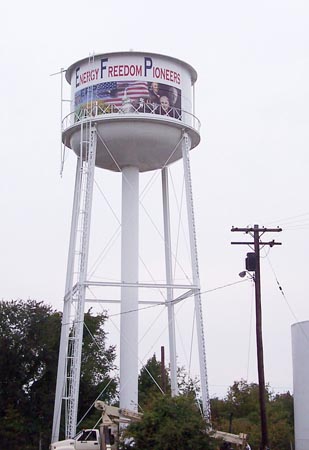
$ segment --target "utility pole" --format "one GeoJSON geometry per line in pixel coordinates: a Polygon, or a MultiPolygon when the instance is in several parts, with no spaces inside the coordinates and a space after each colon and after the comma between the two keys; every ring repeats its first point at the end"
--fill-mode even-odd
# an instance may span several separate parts
{"type": "Polygon", "coordinates": [[[165,347],[163,346],[161,346],[161,387],[164,394],[166,394],[166,380],[165,363],[165,347]]]}
{"type": "Polygon", "coordinates": [[[232,227],[231,232],[242,232],[248,234],[253,237],[253,242],[231,242],[231,244],[240,245],[248,245],[254,248],[254,253],[247,253],[246,267],[247,271],[253,271],[254,273],[253,279],[255,283],[255,295],[256,317],[256,334],[257,356],[258,375],[259,385],[259,399],[260,407],[261,429],[261,450],[268,450],[269,446],[266,409],[264,366],[263,350],[262,327],[261,289],[260,262],[260,247],[268,246],[272,247],[276,245],[282,245],[273,240],[268,242],[262,242],[260,239],[266,232],[281,232],[282,228],[268,228],[262,227],[260,229],[258,225],[254,225],[254,227],[240,228],[232,227]]]}

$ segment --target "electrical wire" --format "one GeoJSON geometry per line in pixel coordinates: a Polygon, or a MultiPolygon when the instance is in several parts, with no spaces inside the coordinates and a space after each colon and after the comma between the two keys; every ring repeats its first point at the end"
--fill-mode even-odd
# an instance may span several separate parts
{"type": "Polygon", "coordinates": [[[277,284],[279,290],[284,299],[289,310],[295,321],[299,324],[301,331],[308,342],[309,344],[309,337],[302,326],[301,323],[296,315],[293,310],[287,298],[279,281],[276,274],[272,264],[269,257],[267,257],[267,260],[269,264],[277,284]]]}
{"type": "Polygon", "coordinates": [[[279,223],[283,225],[290,224],[296,221],[296,222],[299,221],[299,218],[307,216],[309,216],[309,212],[304,212],[306,213],[298,214],[300,215],[291,216],[284,218],[279,219],[281,220],[277,220],[269,222],[268,223],[269,225],[275,223],[279,223]]]}
{"type": "Polygon", "coordinates": [[[279,223],[281,224],[281,227],[284,227],[284,231],[292,231],[305,230],[309,228],[309,212],[304,213],[293,216],[286,217],[275,221],[268,222],[268,224],[279,223]]]}
{"type": "MultiPolygon", "coordinates": [[[[116,313],[111,315],[108,316],[110,317],[114,317],[119,316],[130,313],[143,310],[155,308],[159,306],[165,306],[168,304],[165,302],[159,302],[155,304],[131,310],[129,310],[125,312],[116,313]]],[[[206,294],[232,286],[238,284],[247,282],[251,280],[252,279],[245,279],[231,283],[226,284],[221,286],[200,292],[200,296],[206,294]]],[[[179,300],[183,302],[187,300],[191,297],[195,295],[195,293],[193,292],[185,298],[181,300],[179,300]]],[[[171,302],[172,303],[178,303],[179,301],[177,299],[171,302]]]]}

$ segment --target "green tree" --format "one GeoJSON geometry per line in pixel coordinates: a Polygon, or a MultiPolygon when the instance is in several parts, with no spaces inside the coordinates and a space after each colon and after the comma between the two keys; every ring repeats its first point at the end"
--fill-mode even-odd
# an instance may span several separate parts
{"type": "MultiPolygon", "coordinates": [[[[147,362],[143,368],[141,369],[138,381],[139,404],[142,409],[150,400],[151,402],[153,396],[162,396],[163,390],[167,394],[171,394],[171,384],[169,372],[165,367],[163,371],[162,370],[161,362],[156,359],[155,353],[147,362]],[[162,378],[163,375],[164,381],[162,378]]],[[[177,369],[177,379],[178,389],[180,394],[197,396],[200,390],[199,385],[199,381],[197,378],[193,379],[189,376],[187,374],[183,366],[177,369]]]]}
{"type": "MultiPolygon", "coordinates": [[[[40,440],[42,448],[48,448],[51,432],[55,390],[61,322],[61,314],[42,302],[17,300],[0,302],[0,426],[1,448],[32,450],[38,449],[40,440]]],[[[84,365],[82,370],[80,411],[86,412],[85,402],[89,400],[88,407],[102,391],[104,383],[108,384],[108,389],[101,398],[108,401],[115,396],[116,388],[116,381],[110,377],[109,372],[114,366],[115,352],[114,347],[105,347],[106,335],[103,328],[107,315],[92,316],[90,310],[85,316],[86,330],[82,356],[84,365]],[[96,346],[99,341],[101,346],[96,346]]]]}
{"type": "MultiPolygon", "coordinates": [[[[154,396],[162,396],[163,388],[164,384],[162,378],[162,373],[161,362],[157,361],[155,353],[147,362],[143,368],[141,369],[138,381],[138,388],[139,404],[142,409],[151,401],[154,396]]],[[[165,368],[163,374],[165,378],[166,392],[170,394],[170,382],[167,370],[165,368]]]]}
{"type": "MultiPolygon", "coordinates": [[[[259,386],[255,383],[248,384],[245,380],[235,381],[229,389],[225,399],[220,399],[216,398],[211,400],[212,422],[214,428],[223,431],[229,431],[232,424],[232,432],[237,434],[242,432],[248,434],[250,444],[252,448],[258,449],[261,441],[260,413],[259,396],[259,386]],[[232,423],[230,421],[232,417],[232,423]]],[[[268,424],[269,445],[272,450],[290,450],[290,444],[293,440],[293,399],[290,393],[272,395],[269,386],[266,387],[266,401],[268,424]]]]}
{"type": "MultiPolygon", "coordinates": [[[[84,325],[85,323],[82,356],[79,402],[79,417],[83,417],[95,399],[100,395],[100,399],[110,404],[114,402],[117,396],[118,379],[111,375],[111,371],[116,368],[114,363],[116,355],[115,352],[115,346],[106,346],[107,335],[104,327],[107,317],[105,312],[93,316],[90,309],[84,316],[84,325]]],[[[96,420],[93,418],[98,416],[96,409],[92,414],[88,415],[81,423],[79,428],[83,428],[92,427],[96,420]]]]}
{"type": "Polygon", "coordinates": [[[158,450],[186,450],[190,449],[199,450],[211,448],[210,440],[206,432],[206,423],[202,417],[193,397],[186,395],[182,395],[177,397],[163,396],[154,396],[145,410],[141,421],[131,424],[128,428],[128,434],[134,438],[136,450],[143,450],[147,449],[158,450]]]}
{"type": "Polygon", "coordinates": [[[3,432],[3,438],[2,445],[13,449],[22,447],[26,449],[36,448],[35,443],[39,437],[41,430],[51,430],[46,428],[51,422],[53,406],[53,396],[56,376],[59,335],[61,315],[42,302],[18,300],[0,303],[0,417],[0,428],[3,432]]]}
{"type": "Polygon", "coordinates": [[[1,427],[0,436],[1,448],[5,448],[14,449],[23,448],[27,449],[29,444],[29,443],[26,437],[27,435],[27,427],[25,418],[21,410],[18,406],[11,403],[7,403],[6,407],[1,413],[0,425],[1,427]]]}
{"type": "Polygon", "coordinates": [[[180,394],[188,395],[192,395],[196,398],[200,392],[200,381],[197,377],[193,378],[188,375],[184,367],[179,367],[177,371],[177,378],[178,390],[180,394]]]}
{"type": "Polygon", "coordinates": [[[270,403],[268,417],[269,439],[271,444],[271,448],[279,450],[288,450],[291,448],[291,444],[294,440],[294,422],[293,399],[292,395],[288,392],[282,394],[278,394],[273,397],[270,403]]]}
{"type": "MultiPolygon", "coordinates": [[[[239,418],[246,417],[253,422],[257,422],[259,419],[259,388],[258,384],[254,383],[248,384],[244,379],[239,381],[235,381],[229,389],[226,399],[227,406],[231,409],[230,410],[233,414],[234,418],[239,418]]],[[[266,392],[266,403],[269,403],[270,394],[267,387],[266,392]]]]}

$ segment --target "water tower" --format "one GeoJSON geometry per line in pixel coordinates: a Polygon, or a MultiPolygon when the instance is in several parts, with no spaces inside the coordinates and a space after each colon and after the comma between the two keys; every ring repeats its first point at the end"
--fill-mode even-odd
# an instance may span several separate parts
{"type": "Polygon", "coordinates": [[[169,346],[172,395],[177,395],[177,375],[174,311],[174,289],[184,289],[183,298],[194,295],[202,397],[205,416],[209,418],[209,402],[199,277],[190,169],[189,151],[200,143],[199,122],[194,115],[194,87],[197,77],[196,71],[188,64],[175,58],[157,54],[137,52],[119,52],[98,55],[75,62],[66,70],[66,78],[71,87],[71,113],[63,120],[62,142],[77,154],[77,163],[69,250],[60,345],[53,425],[52,442],[58,440],[61,412],[64,402],[67,413],[65,427],[66,437],[74,437],[76,429],[84,314],[85,294],[87,287],[95,285],[116,285],[121,288],[120,357],[120,408],[138,409],[138,315],[139,289],[147,287],[165,289],[169,329],[169,346]],[[88,279],[87,270],[94,175],[96,167],[121,173],[122,181],[121,254],[121,280],[117,283],[100,283],[88,279]],[[162,202],[163,208],[166,282],[162,284],[140,283],[138,274],[139,238],[139,174],[144,171],[160,170],[162,178],[162,202]],[[168,166],[182,157],[183,161],[192,273],[192,283],[179,285],[173,282],[171,243],[168,166]]]}

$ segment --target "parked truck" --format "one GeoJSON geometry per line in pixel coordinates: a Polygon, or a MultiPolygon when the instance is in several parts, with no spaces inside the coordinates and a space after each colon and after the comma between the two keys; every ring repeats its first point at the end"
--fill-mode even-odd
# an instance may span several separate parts
{"type": "Polygon", "coordinates": [[[58,441],[50,444],[49,450],[115,450],[117,447],[119,438],[119,425],[124,427],[131,422],[140,420],[141,414],[127,409],[110,406],[102,401],[96,401],[95,404],[96,409],[100,410],[102,415],[101,425],[99,429],[86,429],[79,432],[74,438],[58,441]]]}
{"type": "Polygon", "coordinates": [[[98,429],[86,429],[81,431],[72,439],[68,439],[55,442],[50,445],[50,450],[93,450],[100,450],[101,439],[100,438],[100,433],[98,429]]]}

